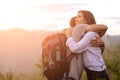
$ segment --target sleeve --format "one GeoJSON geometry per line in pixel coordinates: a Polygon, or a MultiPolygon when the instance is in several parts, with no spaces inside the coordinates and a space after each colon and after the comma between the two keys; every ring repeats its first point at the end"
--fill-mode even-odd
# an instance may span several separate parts
{"type": "Polygon", "coordinates": [[[79,42],[75,42],[75,41],[72,37],[68,38],[68,40],[66,42],[66,46],[69,47],[70,50],[75,53],[80,53],[84,51],[88,48],[89,45],[90,47],[90,43],[93,38],[97,38],[95,37],[99,35],[98,34],[94,32],[87,32],[84,36],[79,42]]]}

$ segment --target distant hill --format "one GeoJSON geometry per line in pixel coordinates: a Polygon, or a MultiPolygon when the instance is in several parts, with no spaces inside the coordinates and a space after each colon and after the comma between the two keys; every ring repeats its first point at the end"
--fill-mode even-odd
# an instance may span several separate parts
{"type": "Polygon", "coordinates": [[[120,45],[120,35],[116,35],[112,36],[110,35],[106,35],[103,37],[104,43],[105,41],[106,47],[112,46],[110,47],[115,47],[116,45],[120,45]]]}
{"type": "MultiPolygon", "coordinates": [[[[12,29],[11,29],[7,31],[0,31],[0,72],[4,72],[9,71],[10,68],[13,72],[31,71],[34,70],[32,71],[36,70],[36,68],[35,64],[39,63],[39,61],[41,53],[41,43],[46,36],[55,32],[50,31],[42,31],[38,30],[34,31],[27,31],[22,29],[16,28],[12,29]]],[[[112,45],[120,43],[120,36],[113,36],[107,35],[103,37],[103,38],[108,46],[110,44],[112,45]],[[112,44],[111,42],[112,40],[112,44]]]]}

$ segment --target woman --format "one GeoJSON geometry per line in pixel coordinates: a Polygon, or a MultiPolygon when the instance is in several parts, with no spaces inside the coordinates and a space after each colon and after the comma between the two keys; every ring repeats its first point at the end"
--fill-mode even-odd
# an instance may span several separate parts
{"type": "MultiPolygon", "coordinates": [[[[75,27],[75,25],[84,24],[86,24],[93,25],[85,28],[85,32],[92,31],[94,31],[100,33],[100,36],[103,36],[106,30],[106,27],[103,25],[94,25],[92,24],[96,24],[95,18],[94,17],[92,13],[88,11],[83,10],[79,11],[77,16],[72,18],[70,21],[70,23],[71,27],[75,27]]],[[[79,58],[74,57],[71,62],[69,76],[71,80],[73,79],[74,80],[80,80],[82,74],[83,68],[83,62],[82,64],[83,60],[82,62],[83,58],[82,60],[82,54],[79,54],[77,57],[79,58]]],[[[97,36],[98,39],[90,43],[94,43],[91,45],[96,46],[104,46],[103,41],[100,41],[102,40],[98,37],[97,36]],[[93,44],[97,42],[101,44],[93,44]]],[[[73,36],[75,39],[74,35],[73,36]]]]}

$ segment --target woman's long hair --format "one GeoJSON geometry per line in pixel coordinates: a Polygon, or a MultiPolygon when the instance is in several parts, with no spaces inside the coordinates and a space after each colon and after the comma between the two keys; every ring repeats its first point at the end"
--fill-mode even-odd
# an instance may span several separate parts
{"type": "Polygon", "coordinates": [[[79,11],[78,12],[78,13],[82,13],[85,20],[87,20],[87,24],[91,24],[89,25],[93,24],[96,24],[96,21],[94,15],[89,11],[85,10],[81,10],[79,11]]]}
{"type": "MultiPolygon", "coordinates": [[[[80,11],[82,13],[84,18],[87,22],[87,24],[91,25],[92,24],[96,24],[96,21],[94,16],[90,11],[84,10],[80,10],[79,12],[78,10],[78,14],[80,11]]],[[[73,16],[70,20],[70,22],[69,22],[71,27],[75,27],[76,23],[75,22],[76,15],[74,18],[73,16]]]]}

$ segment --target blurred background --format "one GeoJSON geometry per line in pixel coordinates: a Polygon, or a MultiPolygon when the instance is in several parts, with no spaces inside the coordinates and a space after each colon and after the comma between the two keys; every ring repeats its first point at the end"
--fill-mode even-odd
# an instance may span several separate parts
{"type": "MultiPolygon", "coordinates": [[[[39,0],[1,0],[0,3],[0,80],[46,80],[42,75],[41,54],[41,44],[44,38],[49,34],[51,34],[57,31],[70,27],[69,25],[69,21],[71,17],[76,16],[78,11],[81,10],[87,10],[91,11],[94,15],[98,24],[105,24],[109,27],[103,39],[105,42],[106,47],[103,56],[106,62],[107,68],[107,70],[110,76],[111,80],[120,80],[120,59],[119,61],[120,53],[120,22],[120,10],[118,9],[120,6],[118,0],[99,0],[101,1],[95,0],[91,0],[93,1],[87,0],[58,0],[60,1],[54,0],[43,0],[45,1],[39,0]]],[[[82,77],[82,80],[86,80],[86,74],[84,73],[82,77]]]]}

